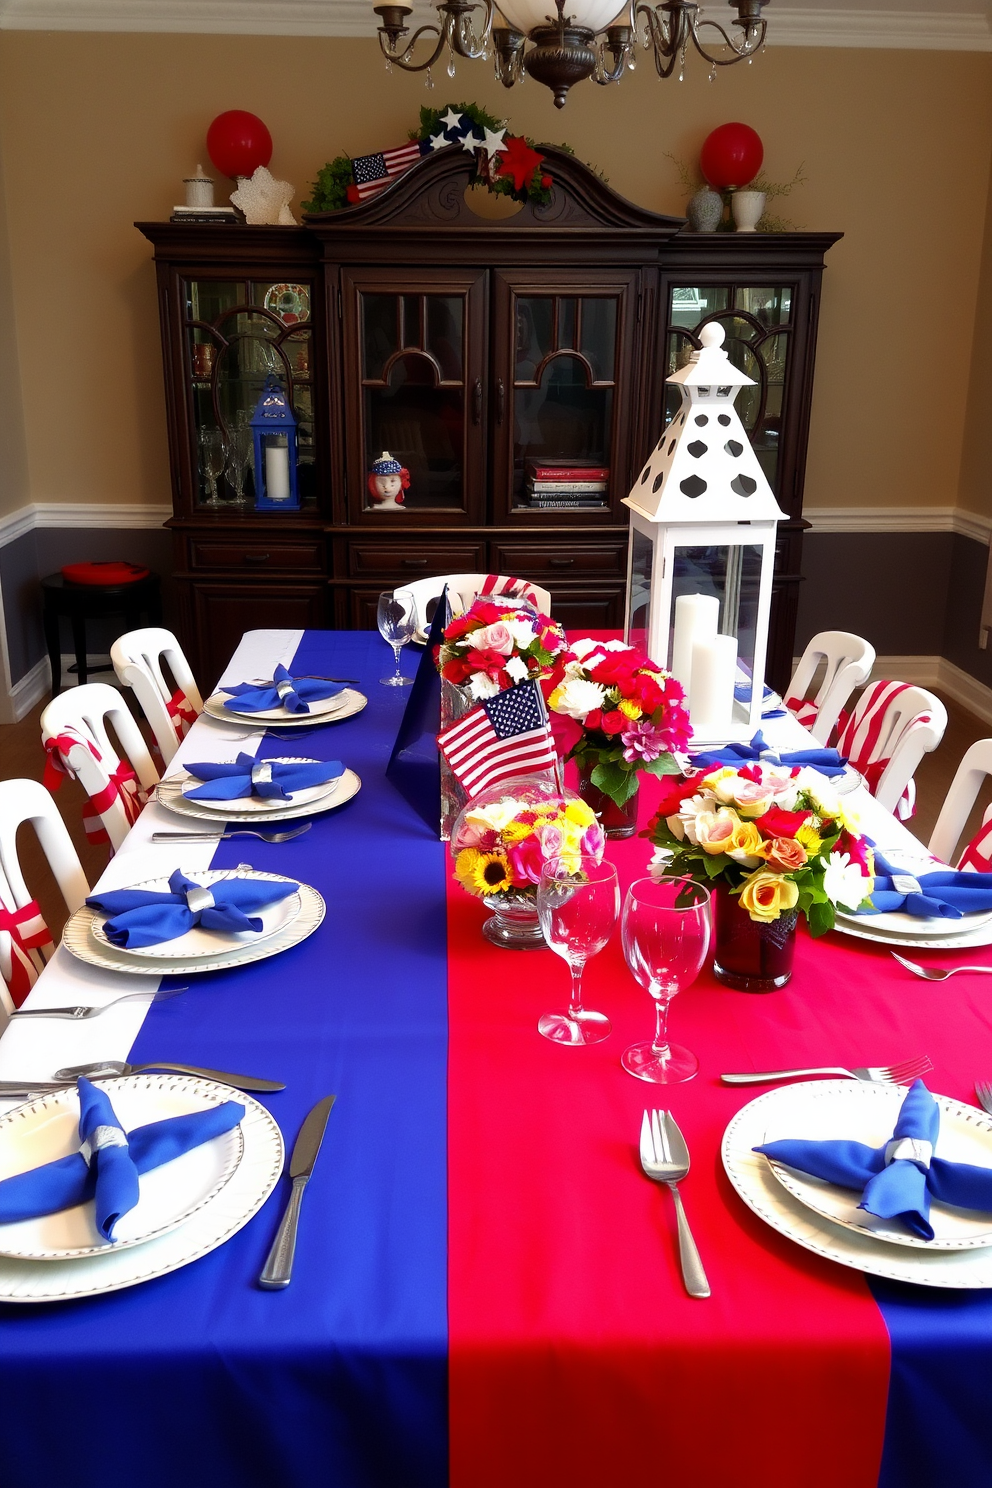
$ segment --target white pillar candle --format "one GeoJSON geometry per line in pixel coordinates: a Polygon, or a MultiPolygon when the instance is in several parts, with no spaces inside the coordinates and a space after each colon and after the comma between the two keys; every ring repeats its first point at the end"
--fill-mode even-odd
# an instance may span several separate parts
{"type": "Polygon", "coordinates": [[[690,721],[695,735],[713,739],[728,731],[731,727],[738,646],[735,637],[717,635],[697,642],[693,646],[691,669],[691,688],[689,696],[690,721]]]}
{"type": "Polygon", "coordinates": [[[690,689],[693,645],[698,640],[709,640],[716,636],[719,617],[719,599],[698,594],[682,595],[676,599],[673,633],[672,672],[688,693],[690,689]]]}
{"type": "Polygon", "coordinates": [[[277,501],[288,500],[290,496],[289,461],[288,445],[284,443],[267,442],[265,448],[265,493],[268,499],[277,501]]]}

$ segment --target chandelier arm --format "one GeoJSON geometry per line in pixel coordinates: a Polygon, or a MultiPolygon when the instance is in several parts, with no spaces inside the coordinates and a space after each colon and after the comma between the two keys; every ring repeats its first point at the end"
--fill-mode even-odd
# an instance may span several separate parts
{"type": "Polygon", "coordinates": [[[444,48],[446,39],[445,32],[429,25],[425,25],[418,28],[410,40],[400,53],[394,50],[395,43],[391,41],[387,46],[386,38],[387,34],[383,27],[378,30],[379,43],[381,51],[387,61],[404,71],[414,73],[424,71],[435,65],[444,48]],[[411,60],[406,60],[407,54],[412,52],[419,38],[424,35],[437,36],[437,43],[431,56],[426,62],[415,63],[411,60]]]}
{"type": "Polygon", "coordinates": [[[710,20],[699,21],[692,24],[689,29],[693,44],[698,54],[712,66],[728,66],[754,55],[764,43],[767,29],[767,21],[763,19],[757,23],[759,29],[750,37],[745,33],[738,44],[718,22],[710,20]],[[722,40],[722,44],[730,49],[734,55],[730,57],[714,57],[701,41],[698,33],[704,27],[708,27],[716,31],[722,40]]]}
{"type": "Polygon", "coordinates": [[[636,15],[645,19],[648,27],[649,46],[653,53],[656,69],[660,78],[665,79],[672,75],[678,56],[689,35],[689,28],[682,13],[675,24],[663,17],[657,9],[646,4],[638,4],[636,15]]]}
{"type": "Polygon", "coordinates": [[[450,43],[453,50],[461,57],[467,60],[477,60],[485,57],[489,46],[494,16],[493,0],[481,0],[480,4],[473,5],[471,9],[485,9],[485,19],[481,36],[477,40],[472,29],[472,17],[467,13],[459,16],[456,23],[452,17],[450,43]]]}

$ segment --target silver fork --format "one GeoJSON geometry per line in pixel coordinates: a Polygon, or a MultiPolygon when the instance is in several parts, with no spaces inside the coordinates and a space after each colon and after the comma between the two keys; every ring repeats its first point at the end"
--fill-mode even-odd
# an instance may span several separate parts
{"type": "Polygon", "coordinates": [[[891,951],[893,958],[908,970],[923,979],[930,981],[943,981],[959,972],[968,972],[992,974],[992,966],[961,966],[950,968],[930,968],[919,965],[891,951]]]}
{"type": "Polygon", "coordinates": [[[196,842],[212,842],[241,837],[251,837],[272,844],[288,841],[310,830],[311,823],[308,822],[292,830],[280,832],[261,832],[250,830],[239,830],[224,832],[154,832],[151,839],[153,843],[196,842]]]}
{"type": "Polygon", "coordinates": [[[689,1295],[695,1298],[708,1298],[711,1290],[688,1223],[677,1184],[687,1176],[690,1164],[688,1149],[681,1132],[668,1110],[643,1112],[639,1146],[641,1166],[646,1176],[667,1185],[672,1193],[677,1219],[680,1260],[685,1287],[689,1295]]]}
{"type": "Polygon", "coordinates": [[[835,1066],[756,1072],[721,1074],[721,1081],[731,1085],[741,1085],[770,1082],[816,1075],[842,1076],[870,1083],[907,1084],[934,1068],[928,1056],[923,1056],[885,1067],[857,1067],[849,1069],[845,1067],[835,1066]]]}
{"type": "Polygon", "coordinates": [[[102,1005],[82,1005],[70,1007],[39,1007],[35,1008],[21,1007],[14,1009],[8,1016],[12,1018],[29,1016],[65,1018],[76,1020],[90,1019],[100,1015],[109,1008],[123,1002],[141,1000],[150,1003],[168,999],[186,991],[189,987],[184,986],[153,991],[138,991],[122,995],[102,1005]]]}
{"type": "Polygon", "coordinates": [[[977,1081],[975,1085],[975,1092],[980,1105],[988,1114],[992,1115],[992,1083],[977,1081]]]}

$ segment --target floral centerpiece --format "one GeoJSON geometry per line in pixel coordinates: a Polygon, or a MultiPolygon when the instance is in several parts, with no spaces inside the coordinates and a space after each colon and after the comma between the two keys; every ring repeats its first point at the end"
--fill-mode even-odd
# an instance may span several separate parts
{"type": "Polygon", "coordinates": [[[577,760],[581,776],[620,809],[633,799],[638,788],[638,772],[645,771],[662,776],[681,772],[673,753],[687,749],[691,731],[682,684],[651,661],[640,649],[615,640],[601,643],[586,638],[575,643],[564,660],[563,675],[547,700],[552,710],[575,720],[583,731],[566,756],[577,760]]]}
{"type": "Polygon", "coordinates": [[[557,857],[576,867],[582,854],[602,860],[606,837],[590,806],[572,792],[560,792],[552,782],[534,777],[520,777],[483,791],[463,808],[451,832],[451,846],[455,878],[463,888],[495,911],[494,918],[486,923],[483,933],[497,945],[543,945],[536,909],[537,888],[545,861],[557,857]]]}
{"type": "Polygon", "coordinates": [[[457,686],[466,687],[474,701],[490,697],[511,686],[533,679],[541,681],[546,692],[551,689],[561,672],[555,658],[563,657],[568,645],[561,626],[550,617],[528,606],[515,606],[498,599],[478,598],[465,613],[454,618],[446,628],[436,659],[442,678],[457,686]]]}
{"type": "Polygon", "coordinates": [[[665,781],[657,810],[645,833],[657,848],[651,872],[684,876],[717,888],[717,974],[735,986],[734,970],[721,965],[734,959],[731,944],[739,940],[748,921],[759,928],[752,945],[765,949],[739,977],[770,980],[782,986],[791,966],[791,939],[787,964],[775,951],[783,952],[800,913],[805,916],[812,934],[818,937],[833,927],[837,907],[854,913],[873,892],[874,860],[871,845],[859,832],[857,819],[825,777],[809,767],[777,767],[759,762],[735,768],[724,766],[665,781]]]}

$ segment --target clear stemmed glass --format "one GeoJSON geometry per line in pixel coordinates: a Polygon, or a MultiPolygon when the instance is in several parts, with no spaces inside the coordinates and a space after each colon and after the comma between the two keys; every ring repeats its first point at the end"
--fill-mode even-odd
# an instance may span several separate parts
{"type": "Polygon", "coordinates": [[[200,429],[199,440],[202,467],[208,484],[208,496],[203,505],[214,507],[221,505],[217,483],[225,468],[227,453],[225,442],[219,428],[205,428],[200,429]]]}
{"type": "Polygon", "coordinates": [[[620,1062],[635,1077],[654,1083],[680,1083],[692,1078],[698,1070],[698,1058],[689,1050],[668,1040],[667,1024],[671,998],[695,979],[708,956],[712,932],[711,891],[689,879],[669,876],[636,880],[627,891],[622,918],[622,943],[627,964],[637,981],[649,992],[656,1002],[656,1031],[654,1041],[635,1043],[626,1049],[620,1062]]]}
{"type": "Polygon", "coordinates": [[[554,1042],[573,1045],[592,1044],[605,1039],[611,1033],[611,1023],[605,1015],[582,1007],[582,981],[586,962],[605,947],[615,927],[621,905],[615,866],[585,855],[551,858],[544,864],[537,894],[537,906],[543,935],[549,946],[568,963],[571,973],[571,990],[568,1010],[543,1014],[538,1023],[540,1034],[554,1042]]]}
{"type": "Polygon", "coordinates": [[[401,687],[413,684],[411,678],[400,674],[400,655],[402,647],[412,639],[416,628],[416,609],[412,599],[399,596],[392,592],[384,592],[379,596],[377,618],[378,627],[382,636],[393,648],[395,659],[395,675],[379,680],[384,685],[401,687]]]}
{"type": "Polygon", "coordinates": [[[246,410],[239,409],[233,426],[229,432],[228,440],[227,473],[234,495],[230,505],[237,507],[246,507],[252,504],[245,492],[246,477],[253,458],[253,437],[246,410]]]}

